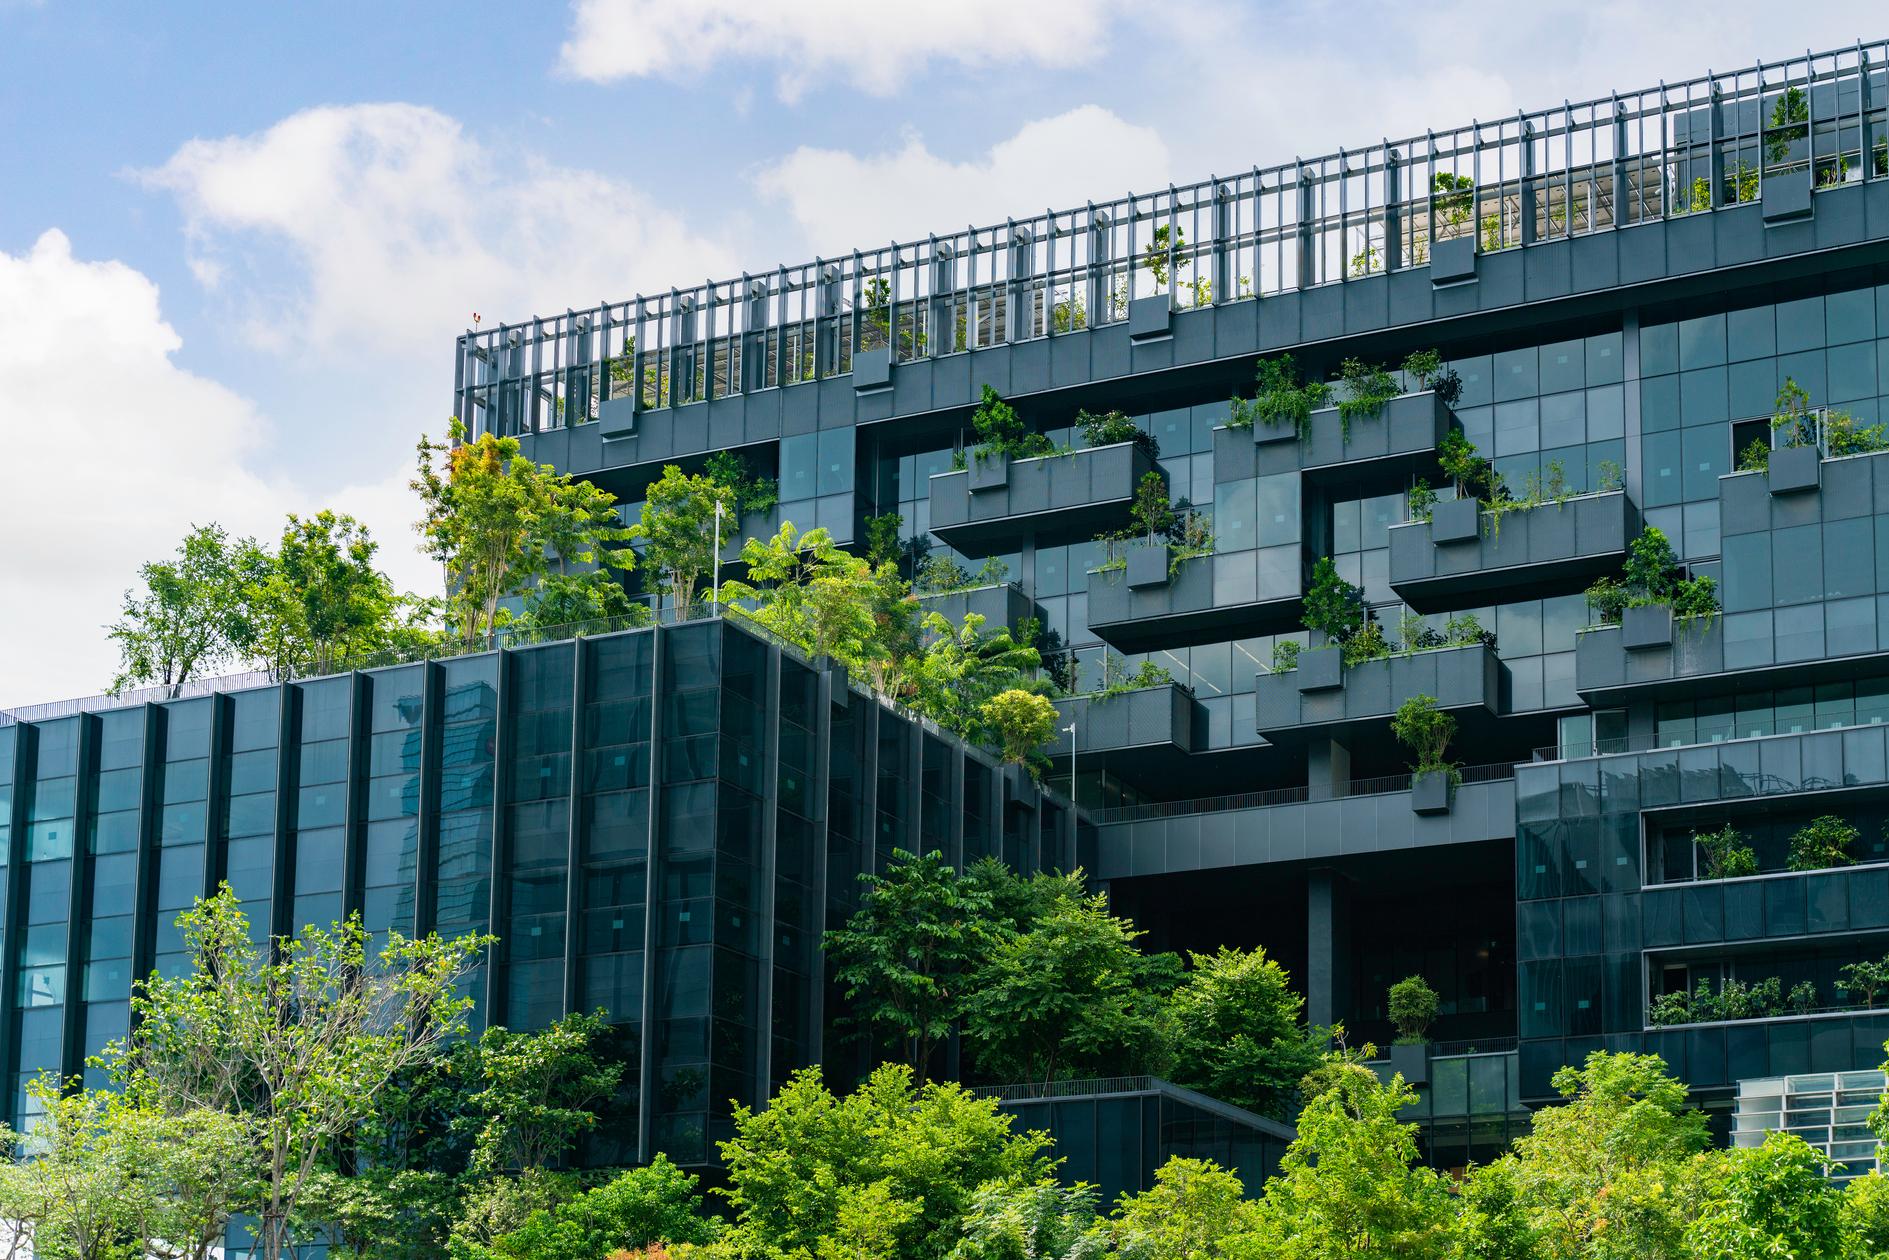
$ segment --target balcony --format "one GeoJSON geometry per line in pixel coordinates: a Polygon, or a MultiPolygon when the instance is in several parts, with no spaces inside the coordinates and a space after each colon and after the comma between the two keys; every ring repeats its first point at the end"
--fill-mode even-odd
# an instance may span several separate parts
{"type": "Polygon", "coordinates": [[[1502,712],[1504,667],[1492,648],[1478,644],[1363,662],[1348,668],[1337,668],[1336,648],[1303,651],[1296,670],[1258,675],[1256,682],[1257,731],[1274,745],[1330,736],[1385,722],[1405,700],[1420,694],[1435,697],[1441,709],[1454,713],[1468,738],[1502,712]]]}
{"type": "Polygon", "coordinates": [[[1206,712],[1191,692],[1180,685],[1171,683],[1112,695],[1084,695],[1057,700],[1057,733],[1048,754],[1059,761],[1072,755],[1071,736],[1065,728],[1073,723],[1076,727],[1074,749],[1079,769],[1105,766],[1115,770],[1157,774],[1176,765],[1205,745],[1206,712]]]}
{"type": "Polygon", "coordinates": [[[1835,654],[1822,628],[1823,609],[1815,604],[1775,610],[1775,614],[1813,615],[1818,623],[1814,633],[1786,634],[1775,632],[1772,609],[1756,614],[1722,614],[1673,622],[1668,643],[1632,648],[1620,625],[1584,630],[1576,638],[1575,689],[1591,703],[1616,703],[1655,696],[1666,698],[1722,693],[1734,688],[1809,684],[1889,673],[1889,650],[1861,650],[1835,654]]]}
{"type": "Polygon", "coordinates": [[[1777,871],[1746,877],[1647,886],[1641,896],[1643,944],[1650,949],[1778,939],[1795,939],[1822,934],[1889,931],[1889,863],[1879,863],[1801,872],[1777,871]]]}
{"type": "Polygon", "coordinates": [[[1310,485],[1347,497],[1402,490],[1414,476],[1436,474],[1436,449],[1456,421],[1450,409],[1432,390],[1401,395],[1386,402],[1378,415],[1344,421],[1335,405],[1311,413],[1305,438],[1288,425],[1268,426],[1257,423],[1250,429],[1219,428],[1214,433],[1214,476],[1219,483],[1298,470],[1310,485]]]}
{"type": "Polygon", "coordinates": [[[1014,582],[1001,582],[952,591],[917,594],[916,599],[922,613],[938,612],[954,626],[961,625],[966,615],[975,613],[984,617],[983,632],[989,634],[1002,627],[1014,632],[1027,620],[1040,619],[1041,613],[1036,604],[1014,582]]]}
{"type": "Polygon", "coordinates": [[[1120,444],[1024,460],[970,458],[973,467],[930,477],[931,532],[959,552],[976,558],[1014,545],[1020,531],[1034,531],[1041,540],[1075,540],[1127,524],[1135,487],[1146,472],[1159,471],[1143,449],[1133,443],[1120,444]]]}
{"type": "Polygon", "coordinates": [[[1498,522],[1491,514],[1479,511],[1472,499],[1437,503],[1431,520],[1394,526],[1390,530],[1390,586],[1417,612],[1442,612],[1487,602],[1488,596],[1498,593],[1504,601],[1571,593],[1584,589],[1593,577],[1619,569],[1629,540],[1639,532],[1639,513],[1622,491],[1583,496],[1502,515],[1498,522]]]}
{"type": "MultiPolygon", "coordinates": [[[[1126,653],[1219,641],[1238,636],[1288,632],[1299,628],[1304,577],[1302,561],[1295,554],[1289,571],[1275,571],[1268,552],[1244,551],[1185,559],[1159,573],[1101,569],[1088,574],[1088,629],[1117,650],[1126,653]]],[[[1130,566],[1139,548],[1131,548],[1130,566]]]]}
{"type": "Polygon", "coordinates": [[[1515,787],[1508,764],[1467,769],[1447,814],[1423,815],[1412,809],[1407,775],[1358,782],[1337,799],[1310,801],[1303,787],[1193,802],[1166,802],[1102,811],[1093,815],[1099,831],[1095,877],[1107,879],[1295,862],[1477,842],[1513,842],[1515,834],[1515,787]]]}

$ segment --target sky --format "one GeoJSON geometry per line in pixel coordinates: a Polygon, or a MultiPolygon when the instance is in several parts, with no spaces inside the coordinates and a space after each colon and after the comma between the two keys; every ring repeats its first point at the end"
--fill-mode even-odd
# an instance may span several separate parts
{"type": "Polygon", "coordinates": [[[274,539],[287,512],[350,511],[373,529],[383,565],[405,588],[437,593],[440,574],[417,552],[408,480],[419,435],[443,432],[450,402],[452,339],[479,315],[505,322],[1104,197],[1698,75],[1889,34],[1880,0],[1829,0],[1799,9],[1728,0],[1697,22],[1669,6],[1594,0],[1510,4],[1063,0],[630,0],[278,4],[0,0],[0,432],[8,451],[0,496],[0,709],[103,691],[117,661],[105,632],[142,563],[167,556],[194,523],[274,539]]]}

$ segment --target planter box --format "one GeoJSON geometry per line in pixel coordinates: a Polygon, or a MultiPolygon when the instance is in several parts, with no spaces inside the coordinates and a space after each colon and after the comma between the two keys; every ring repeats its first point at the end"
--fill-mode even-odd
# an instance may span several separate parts
{"type": "Polygon", "coordinates": [[[1127,442],[1028,459],[978,460],[973,454],[965,470],[934,474],[929,483],[931,533],[966,556],[979,557],[1014,547],[1020,532],[1033,532],[1043,546],[1086,538],[1127,524],[1136,488],[1142,477],[1159,469],[1138,444],[1127,442]]]}
{"type": "Polygon", "coordinates": [[[853,386],[858,393],[890,388],[891,357],[889,347],[856,352],[852,358],[853,386]]]}
{"type": "Polygon", "coordinates": [[[1412,811],[1420,815],[1436,815],[1449,813],[1452,787],[1448,771],[1433,771],[1413,775],[1410,794],[1412,811]]]}
{"type": "Polygon", "coordinates": [[[1436,471],[1436,449],[1453,425],[1453,413],[1432,391],[1401,395],[1387,401],[1376,415],[1356,417],[1346,424],[1335,406],[1312,412],[1307,438],[1297,446],[1298,463],[1310,481],[1336,494],[1363,496],[1403,488],[1412,476],[1430,476],[1436,471]]]}
{"type": "Polygon", "coordinates": [[[1770,494],[1776,495],[1816,490],[1820,488],[1821,464],[1821,453],[1815,446],[1777,448],[1770,453],[1766,484],[1770,494]]]}
{"type": "Polygon", "coordinates": [[[1419,694],[1436,698],[1439,708],[1454,713],[1465,741],[1477,739],[1492,726],[1502,708],[1505,668],[1493,650],[1479,643],[1363,662],[1343,671],[1341,686],[1317,689],[1306,686],[1306,671],[1317,667],[1319,655],[1338,655],[1329,649],[1301,652],[1299,669],[1281,674],[1259,674],[1255,679],[1256,732],[1273,744],[1300,742],[1349,730],[1367,729],[1385,733],[1383,727],[1403,702],[1419,694]]]}
{"type": "Polygon", "coordinates": [[[1762,185],[1762,215],[1766,226],[1809,218],[1813,213],[1811,176],[1807,170],[1788,174],[1764,177],[1762,185]]]}
{"type": "Polygon", "coordinates": [[[1171,548],[1166,543],[1131,547],[1126,558],[1126,579],[1130,589],[1139,590],[1168,585],[1169,580],[1171,548]]]}
{"type": "Polygon", "coordinates": [[[960,625],[966,614],[975,613],[983,616],[985,633],[991,633],[1002,627],[1015,632],[1027,618],[1041,617],[1041,612],[1015,582],[1005,582],[948,592],[917,594],[916,599],[922,611],[939,613],[954,626],[960,625]]]}
{"type": "Polygon", "coordinates": [[[1302,567],[1281,579],[1260,584],[1256,552],[1192,557],[1169,566],[1167,578],[1156,586],[1132,587],[1124,571],[1092,572],[1088,577],[1088,628],[1106,643],[1125,653],[1217,642],[1248,635],[1291,632],[1299,627],[1303,577],[1302,567]],[[1234,600],[1225,598],[1229,587],[1258,596],[1234,600]],[[1216,600],[1216,576],[1220,598],[1216,600]]]}
{"type": "Polygon", "coordinates": [[[1623,493],[1615,490],[1507,513],[1497,523],[1485,514],[1468,538],[1453,540],[1466,521],[1446,518],[1443,509],[1457,504],[1438,504],[1432,521],[1401,524],[1389,529],[1389,577],[1391,588],[1418,612],[1442,612],[1492,602],[1576,593],[1597,576],[1616,571],[1639,524],[1639,514],[1623,493]],[[1452,541],[1439,538],[1439,530],[1446,530],[1452,541]]]}
{"type": "Polygon", "coordinates": [[[1481,531],[1481,512],[1479,502],[1473,498],[1463,498],[1435,503],[1433,507],[1430,530],[1432,544],[1438,546],[1478,541],[1481,531]]]}
{"type": "Polygon", "coordinates": [[[1171,335],[1171,302],[1169,294],[1134,299],[1129,303],[1128,320],[1130,340],[1136,342],[1163,338],[1171,335]]]}
{"type": "Polygon", "coordinates": [[[968,488],[972,494],[1006,488],[1009,480],[1010,460],[1008,454],[982,455],[972,452],[967,458],[968,488]]]}
{"type": "Polygon", "coordinates": [[[1671,605],[1650,605],[1626,608],[1623,613],[1621,631],[1622,647],[1630,652],[1671,646],[1673,639],[1673,616],[1671,605]]]}
{"type": "Polygon", "coordinates": [[[1335,647],[1306,649],[1300,653],[1295,671],[1297,688],[1302,693],[1335,689],[1343,687],[1342,651],[1335,647]]]}
{"type": "Polygon", "coordinates": [[[1058,715],[1054,740],[1047,750],[1053,758],[1067,757],[1071,751],[1071,738],[1065,727],[1076,724],[1075,751],[1082,764],[1089,765],[1092,757],[1105,757],[1105,762],[1145,771],[1158,764],[1152,757],[1161,753],[1190,754],[1197,745],[1196,735],[1204,732],[1204,710],[1192,693],[1178,683],[1170,682],[1108,696],[1082,695],[1055,700],[1058,715]],[[1132,753],[1132,756],[1109,758],[1110,753],[1132,753]]]}
{"type": "Polygon", "coordinates": [[[1040,801],[1040,789],[1026,766],[1015,764],[1004,764],[1002,781],[1006,806],[1027,810],[1034,810],[1040,801]]]}
{"type": "Polygon", "coordinates": [[[1405,1083],[1415,1085],[1427,1083],[1430,1057],[1430,1045],[1426,1043],[1413,1045],[1393,1044],[1390,1048],[1390,1065],[1393,1071],[1403,1076],[1405,1083]]]}
{"type": "Polygon", "coordinates": [[[1432,285],[1438,287],[1475,281],[1476,277],[1476,242],[1472,235],[1449,240],[1435,242],[1431,248],[1430,259],[1432,285]]]}

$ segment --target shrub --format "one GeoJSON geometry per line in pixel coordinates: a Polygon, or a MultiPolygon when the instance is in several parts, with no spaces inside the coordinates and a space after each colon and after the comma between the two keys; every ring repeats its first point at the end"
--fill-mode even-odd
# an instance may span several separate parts
{"type": "Polygon", "coordinates": [[[1693,1022],[1691,994],[1683,990],[1660,994],[1648,1005],[1645,1022],[1654,1027],[1693,1022]]]}
{"type": "Polygon", "coordinates": [[[1435,492],[1424,479],[1419,479],[1411,487],[1407,496],[1408,520],[1415,522],[1429,522],[1432,518],[1434,507],[1438,497],[1435,492]]]}
{"type": "Polygon", "coordinates": [[[1411,751],[1416,760],[1411,769],[1417,774],[1447,772],[1453,781],[1461,779],[1457,767],[1445,758],[1458,724],[1453,716],[1440,710],[1436,698],[1420,693],[1405,700],[1391,720],[1392,734],[1411,751]]]}
{"type": "Polygon", "coordinates": [[[1889,958],[1879,960],[1869,960],[1847,965],[1838,972],[1840,986],[1847,991],[1862,994],[1865,1006],[1871,1008],[1875,1006],[1877,994],[1889,986],[1889,958]]]}
{"type": "Polygon", "coordinates": [[[1345,394],[1338,404],[1341,425],[1347,437],[1351,419],[1372,417],[1381,413],[1384,406],[1399,393],[1398,384],[1390,372],[1381,365],[1369,364],[1355,358],[1347,358],[1341,363],[1340,374],[1345,394]]]}
{"type": "Polygon", "coordinates": [[[1256,369],[1254,397],[1250,399],[1232,398],[1229,428],[1252,429],[1256,422],[1272,427],[1289,422],[1300,439],[1307,435],[1311,413],[1326,404],[1330,393],[1329,387],[1321,382],[1300,383],[1295,361],[1290,354],[1260,360],[1256,369]]]}
{"type": "Polygon", "coordinates": [[[1387,1009],[1390,1020],[1397,1028],[1397,1044],[1420,1044],[1424,1042],[1427,1029],[1437,1016],[1440,1004],[1438,996],[1421,975],[1412,975],[1392,985],[1388,991],[1387,1009]]]}
{"type": "Polygon", "coordinates": [[[1818,990],[1815,982],[1806,980],[1798,983],[1791,988],[1788,994],[1787,1001],[1793,1011],[1800,1014],[1807,1013],[1818,1005],[1818,990]]]}
{"type": "Polygon", "coordinates": [[[1013,458],[1030,458],[1053,453],[1054,447],[1046,435],[1028,429],[1016,411],[990,385],[982,387],[979,406],[972,415],[972,427],[979,440],[978,454],[986,456],[1007,455],[1013,458]]]}
{"type": "Polygon", "coordinates": [[[1343,664],[1348,667],[1369,661],[1383,659],[1391,655],[1391,646],[1384,634],[1380,623],[1373,619],[1367,619],[1361,628],[1342,643],[1343,664]]]}
{"type": "Polygon", "coordinates": [[[1290,672],[1298,667],[1299,657],[1305,646],[1295,640],[1287,639],[1275,644],[1272,651],[1270,667],[1272,673],[1290,672]]]}
{"type": "Polygon", "coordinates": [[[993,730],[1001,744],[1003,760],[1011,764],[1024,764],[1053,736],[1057,712],[1048,698],[1018,689],[1010,689],[1000,693],[981,705],[980,714],[993,730]]]}
{"type": "Polygon", "coordinates": [[[1694,833],[1693,838],[1704,857],[1704,879],[1724,879],[1757,874],[1756,854],[1732,825],[1728,824],[1716,831],[1707,833],[1694,833]]]}
{"type": "Polygon", "coordinates": [[[1152,459],[1159,457],[1159,445],[1153,435],[1142,430],[1131,417],[1118,410],[1097,414],[1079,409],[1074,422],[1091,446],[1098,447],[1133,442],[1152,459]]]}
{"type": "Polygon", "coordinates": [[[1861,837],[1858,829],[1843,819],[1832,815],[1824,815],[1815,819],[1792,835],[1789,842],[1788,869],[1794,871],[1810,871],[1853,863],[1850,847],[1861,837]]]}
{"type": "Polygon", "coordinates": [[[1318,631],[1341,643],[1347,640],[1359,631],[1365,621],[1362,592],[1337,574],[1333,560],[1327,556],[1316,561],[1304,601],[1304,624],[1308,629],[1318,631]]]}

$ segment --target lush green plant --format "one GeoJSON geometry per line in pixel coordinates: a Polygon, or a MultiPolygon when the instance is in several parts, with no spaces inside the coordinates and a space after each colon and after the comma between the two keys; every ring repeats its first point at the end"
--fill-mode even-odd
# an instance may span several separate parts
{"type": "Polygon", "coordinates": [[[1368,1073],[1348,1072],[1334,1077],[1332,1087],[1310,1098],[1295,1122],[1296,1136],[1256,1206],[1252,1249],[1238,1254],[1256,1257],[1395,1257],[1399,1260],[1444,1260],[1453,1210],[1442,1177],[1417,1162],[1416,1125],[1401,1122],[1397,1116],[1416,1099],[1413,1088],[1396,1078],[1386,1085],[1368,1073]]]}
{"type": "Polygon", "coordinates": [[[1437,498],[1436,493],[1424,479],[1417,479],[1407,493],[1407,519],[1413,522],[1427,522],[1431,521],[1437,498]]]}
{"type": "Polygon", "coordinates": [[[1737,1260],[1759,1260],[1787,1256],[1811,1260],[1835,1260],[1849,1254],[1843,1217],[1844,1193],[1830,1177],[1835,1167],[1830,1159],[1794,1134],[1772,1131],[1757,1148],[1730,1150],[1723,1155],[1724,1171],[1705,1209],[1694,1218],[1685,1238],[1692,1255],[1737,1260]]]}
{"type": "Polygon", "coordinates": [[[728,450],[721,450],[709,456],[704,467],[704,475],[733,490],[738,514],[764,514],[779,502],[778,480],[755,473],[741,454],[728,450]]]}
{"type": "Polygon", "coordinates": [[[1877,994],[1889,988],[1889,958],[1874,960],[1867,960],[1847,965],[1839,970],[1839,983],[1844,990],[1863,994],[1865,1008],[1875,1008],[1877,994]]]}
{"type": "Polygon", "coordinates": [[[1255,392],[1252,399],[1233,398],[1228,424],[1231,429],[1250,429],[1258,422],[1272,428],[1284,422],[1290,424],[1301,440],[1308,435],[1311,414],[1326,404],[1330,395],[1330,387],[1322,382],[1300,382],[1296,364],[1291,354],[1282,354],[1276,357],[1260,360],[1256,369],[1255,392]]]}
{"type": "Polygon", "coordinates": [[[980,714],[999,739],[1004,762],[1014,764],[1024,764],[1053,737],[1057,711],[1048,699],[1019,689],[1002,691],[981,705],[980,714]]]}
{"type": "Polygon", "coordinates": [[[741,552],[747,578],[724,581],[718,598],[727,615],[745,618],[803,648],[809,654],[863,667],[873,654],[880,626],[873,614],[874,572],[865,560],[845,552],[820,527],[799,534],[792,522],[784,522],[773,538],[748,538],[741,552]]]}
{"type": "Polygon", "coordinates": [[[1412,769],[1415,774],[1447,773],[1453,781],[1460,781],[1460,772],[1456,764],[1447,760],[1448,747],[1456,732],[1456,718],[1440,709],[1435,697],[1419,694],[1410,697],[1403,702],[1391,719],[1392,734],[1416,757],[1412,769]]]}
{"type": "Polygon", "coordinates": [[[1387,1013],[1398,1033],[1397,1044],[1423,1044],[1428,1028],[1438,1014],[1440,1003],[1438,996],[1421,975],[1411,975],[1389,987],[1387,998],[1387,1013]]]}
{"type": "Polygon", "coordinates": [[[874,566],[899,560],[902,549],[901,535],[904,522],[903,516],[895,511],[867,516],[865,520],[867,543],[867,558],[874,566]]]}
{"type": "Polygon", "coordinates": [[[1134,944],[1143,934],[1129,922],[1110,913],[1106,894],[1060,899],[1021,933],[1004,936],[988,948],[970,987],[962,1029],[984,1077],[1013,1083],[1165,1071],[1170,1063],[1165,998],[1178,979],[1177,961],[1170,955],[1143,956],[1134,944]]]}
{"type": "Polygon", "coordinates": [[[704,475],[685,476],[677,465],[666,465],[660,478],[648,488],[639,521],[629,527],[629,536],[644,542],[644,563],[663,577],[678,611],[692,610],[695,604],[697,584],[714,569],[717,553],[718,518],[724,542],[739,530],[734,490],[704,475]]]}
{"type": "Polygon", "coordinates": [[[1766,156],[1772,164],[1782,163],[1788,158],[1791,144],[1805,139],[1807,135],[1808,101],[1802,89],[1792,86],[1778,97],[1769,116],[1765,137],[1766,156]]]}
{"type": "Polygon", "coordinates": [[[1649,1026],[1658,1027],[1682,1024],[1693,1022],[1691,993],[1684,990],[1676,990],[1658,995],[1649,1005],[1646,1014],[1646,1021],[1649,1026]]]}
{"type": "Polygon", "coordinates": [[[1014,408],[1003,399],[993,387],[986,385],[981,390],[979,405],[972,414],[972,428],[980,442],[975,453],[981,458],[1007,456],[1014,459],[1032,458],[1053,454],[1055,448],[1048,437],[1027,427],[1014,408]]]}
{"type": "Polygon", "coordinates": [[[1323,633],[1336,642],[1343,643],[1359,632],[1366,619],[1362,592],[1337,574],[1333,559],[1327,555],[1316,562],[1305,594],[1303,620],[1308,629],[1323,633]]]}
{"type": "Polygon", "coordinates": [[[1756,855],[1741,833],[1729,823],[1715,831],[1702,833],[1694,832],[1693,839],[1704,859],[1703,878],[1716,880],[1753,875],[1757,873],[1756,855]]]}
{"type": "Polygon", "coordinates": [[[1159,457],[1159,445],[1155,437],[1138,426],[1132,418],[1115,409],[1099,415],[1080,409],[1074,421],[1091,447],[1099,447],[1131,442],[1145,452],[1151,460],[1159,457]]]}
{"type": "Polygon", "coordinates": [[[1070,1187],[1045,1183],[1025,1186],[990,1185],[979,1189],[972,1197],[961,1221],[961,1236],[950,1255],[950,1260],[1100,1260],[1108,1254],[1107,1237],[1097,1221],[1097,1189],[1083,1182],[1070,1187]]]}
{"type": "Polygon", "coordinates": [[[1794,871],[1810,871],[1854,863],[1851,847],[1861,838],[1858,829],[1842,818],[1832,815],[1824,815],[1816,818],[1790,836],[1787,869],[1794,871]]]}
{"type": "Polygon", "coordinates": [[[1818,989],[1814,981],[1805,980],[1793,985],[1787,995],[1786,1000],[1791,1010],[1799,1014],[1809,1013],[1817,1006],[1819,998],[1818,989]]]}
{"type": "Polygon", "coordinates": [[[1410,352],[1400,367],[1415,383],[1418,390],[1428,389],[1431,383],[1442,375],[1444,367],[1440,353],[1433,348],[1410,352]]]}
{"type": "Polygon", "coordinates": [[[1144,659],[1132,673],[1128,671],[1124,660],[1114,653],[1105,651],[1103,658],[1103,684],[1093,695],[1098,699],[1104,699],[1147,688],[1165,685],[1173,681],[1171,673],[1151,660],[1144,659]]]}
{"type": "Polygon", "coordinates": [[[1348,668],[1364,662],[1386,658],[1391,654],[1391,646],[1384,634],[1381,624],[1374,618],[1367,618],[1361,627],[1341,644],[1342,662],[1348,668]]]}
{"type": "Polygon", "coordinates": [[[1596,578],[1585,595],[1596,625],[1618,624],[1626,608],[1670,604],[1676,619],[1713,616],[1719,609],[1715,580],[1705,575],[1680,579],[1678,561],[1665,537],[1657,527],[1647,526],[1629,545],[1621,578],[1596,578]]]}
{"type": "Polygon", "coordinates": [[[1272,650],[1270,662],[1270,672],[1275,673],[1289,672],[1297,668],[1300,655],[1306,646],[1295,640],[1286,639],[1276,642],[1272,650]]]}
{"type": "Polygon", "coordinates": [[[1164,291],[1168,284],[1170,268],[1177,273],[1188,269],[1191,264],[1190,260],[1182,255],[1187,245],[1180,227],[1176,225],[1160,224],[1153,229],[1149,244],[1143,252],[1143,265],[1155,282],[1157,292],[1164,291]]]}
{"type": "Polygon", "coordinates": [[[1151,470],[1142,474],[1136,485],[1129,509],[1131,528],[1151,543],[1157,538],[1169,535],[1176,527],[1178,517],[1168,497],[1168,488],[1165,476],[1157,471],[1151,470]]]}
{"type": "Polygon", "coordinates": [[[1601,460],[1596,467],[1598,492],[1609,493],[1621,490],[1624,485],[1624,473],[1619,463],[1611,460],[1601,460]]]}
{"type": "Polygon", "coordinates": [[[898,849],[885,873],[860,875],[864,890],[859,907],[843,927],[826,932],[823,948],[849,1006],[844,1022],[876,1045],[895,1044],[920,1079],[928,1079],[936,1047],[948,1038],[962,1014],[970,977],[990,942],[989,901],[982,889],[966,882],[937,850],[919,857],[898,849]]]}
{"type": "Polygon", "coordinates": [[[1461,230],[1470,220],[1475,188],[1473,178],[1446,172],[1436,172],[1431,180],[1436,220],[1436,240],[1452,239],[1461,234],[1461,230]]]}
{"type": "Polygon", "coordinates": [[[1293,990],[1286,970],[1262,949],[1244,950],[1223,947],[1212,954],[1189,954],[1190,970],[1170,1002],[1174,1030],[1172,1079],[1178,1084],[1203,1091],[1214,1098],[1278,1119],[1287,1119],[1298,1096],[1298,1082],[1319,1064],[1321,1047],[1329,1030],[1307,1030],[1303,1020],[1304,1000],[1293,990]]]}
{"type": "Polygon", "coordinates": [[[503,1027],[488,1027],[480,1036],[466,1066],[477,1074],[477,1089],[465,1098],[473,1138],[470,1165],[475,1173],[509,1172],[556,1165],[598,1121],[596,1109],[616,1091],[625,1067],[602,1056],[610,1031],[604,1011],[593,1014],[572,1013],[533,1033],[516,1032],[503,1027]]]}
{"type": "Polygon", "coordinates": [[[648,1166],[625,1170],[609,1181],[552,1207],[533,1211],[517,1228],[496,1238],[488,1247],[458,1247],[453,1250],[453,1260],[594,1260],[614,1254],[622,1255],[662,1244],[704,1244],[712,1241],[720,1231],[715,1219],[704,1212],[702,1196],[695,1191],[700,1179],[677,1168],[660,1152],[648,1166]]]}
{"type": "Polygon", "coordinates": [[[393,931],[375,956],[357,915],[330,928],[308,926],[296,938],[274,941],[266,954],[257,944],[228,884],[177,919],[194,969],[175,978],[153,975],[132,994],[133,1030],[129,1038],[108,1047],[103,1057],[114,1079],[129,1088],[148,1089],[169,1108],[219,1111],[244,1117],[252,1129],[258,1181],[259,1252],[274,1260],[289,1246],[288,1223],[331,1145],[369,1120],[396,1077],[463,1032],[472,999],[461,996],[461,982],[490,937],[408,939],[393,931]]]}
{"type": "Polygon", "coordinates": [[[1340,364],[1340,375],[1343,391],[1337,406],[1344,435],[1348,437],[1351,419],[1375,417],[1380,414],[1387,403],[1398,396],[1400,391],[1396,378],[1382,365],[1365,363],[1357,358],[1347,358],[1340,364]]]}
{"type": "Polygon", "coordinates": [[[1120,1260],[1256,1260],[1266,1255],[1254,1234],[1258,1215],[1239,1176],[1210,1161],[1175,1156],[1156,1170],[1154,1184],[1146,1191],[1123,1195],[1108,1229],[1120,1260]]]}
{"type": "Polygon", "coordinates": [[[928,557],[920,567],[914,581],[914,586],[918,591],[929,594],[949,593],[967,589],[973,584],[970,573],[949,554],[938,554],[928,557]]]}
{"type": "Polygon", "coordinates": [[[975,1099],[955,1084],[916,1083],[909,1068],[887,1064],[877,1069],[852,1094],[837,1098],[823,1086],[818,1067],[797,1071],[763,1111],[737,1106],[732,1117],[736,1136],[720,1144],[728,1185],[717,1191],[734,1211],[736,1256],[789,1254],[944,1260],[956,1242],[976,1192],[991,1185],[1022,1187],[1049,1181],[1048,1137],[1040,1133],[1014,1133],[1012,1117],[998,1110],[995,1100],[975,1099]]]}
{"type": "Polygon", "coordinates": [[[1459,497],[1473,497],[1487,504],[1502,494],[1499,478],[1490,462],[1481,456],[1474,445],[1460,429],[1452,428],[1438,445],[1438,460],[1443,473],[1455,484],[1459,497]]]}

